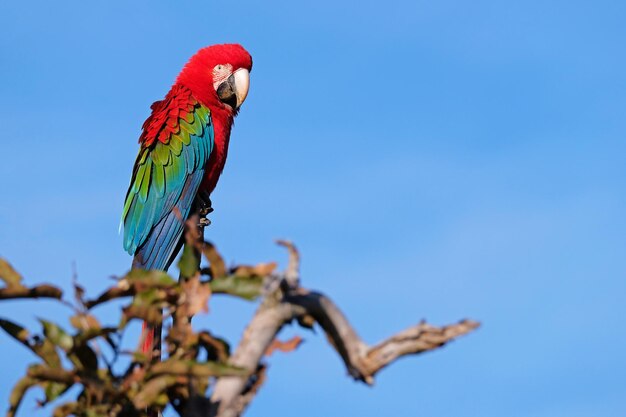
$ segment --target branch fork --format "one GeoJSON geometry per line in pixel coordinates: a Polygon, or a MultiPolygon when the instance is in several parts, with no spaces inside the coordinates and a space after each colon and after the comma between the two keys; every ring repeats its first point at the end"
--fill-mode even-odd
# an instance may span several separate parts
{"type": "Polygon", "coordinates": [[[268,278],[275,284],[266,286],[269,290],[245,330],[241,341],[230,359],[230,364],[250,371],[250,377],[220,377],[214,386],[211,399],[210,417],[237,417],[241,415],[253,399],[266,377],[266,368],[263,364],[264,356],[284,326],[295,321],[304,327],[312,328],[315,322],[323,329],[331,345],[341,357],[350,376],[369,385],[374,384],[374,376],[382,369],[403,356],[417,354],[436,349],[456,338],[479,328],[479,323],[471,320],[463,320],[457,323],[437,328],[424,322],[408,328],[375,345],[371,346],[364,342],[336,304],[324,294],[300,286],[299,266],[300,260],[298,252],[294,245],[287,241],[277,241],[279,245],[286,247],[289,253],[288,268],[281,274],[274,274],[268,278]]]}

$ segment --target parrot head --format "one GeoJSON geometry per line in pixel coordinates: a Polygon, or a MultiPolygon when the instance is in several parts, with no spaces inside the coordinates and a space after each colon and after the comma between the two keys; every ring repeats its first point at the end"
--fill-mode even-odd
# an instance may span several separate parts
{"type": "Polygon", "coordinates": [[[221,44],[207,47],[199,50],[187,63],[179,75],[176,82],[190,89],[196,99],[213,110],[221,110],[235,116],[246,98],[249,87],[249,76],[252,66],[252,59],[249,53],[239,44],[221,44]]]}

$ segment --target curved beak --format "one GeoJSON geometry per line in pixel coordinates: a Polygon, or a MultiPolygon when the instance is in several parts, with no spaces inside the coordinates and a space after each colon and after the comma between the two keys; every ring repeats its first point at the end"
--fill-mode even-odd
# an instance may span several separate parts
{"type": "Polygon", "coordinates": [[[242,68],[236,71],[218,86],[217,91],[217,95],[222,102],[230,106],[235,110],[239,108],[245,100],[247,96],[249,88],[249,70],[242,68]]]}

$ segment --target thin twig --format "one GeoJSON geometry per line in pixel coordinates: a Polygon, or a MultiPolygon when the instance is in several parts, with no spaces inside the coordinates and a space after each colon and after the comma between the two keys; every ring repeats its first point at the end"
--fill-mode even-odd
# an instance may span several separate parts
{"type": "Polygon", "coordinates": [[[25,287],[9,287],[0,289],[0,300],[26,298],[48,298],[61,299],[62,295],[62,291],[58,288],[51,285],[39,285],[31,288],[25,287]]]}
{"type": "Polygon", "coordinates": [[[290,288],[297,288],[299,284],[300,277],[299,276],[300,256],[298,250],[292,242],[285,240],[277,240],[276,243],[281,246],[287,248],[289,255],[289,259],[287,268],[284,274],[284,280],[290,288]]]}

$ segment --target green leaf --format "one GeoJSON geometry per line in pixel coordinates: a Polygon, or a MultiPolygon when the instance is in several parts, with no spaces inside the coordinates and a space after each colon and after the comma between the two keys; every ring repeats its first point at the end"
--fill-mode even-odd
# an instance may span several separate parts
{"type": "Polygon", "coordinates": [[[76,402],[65,403],[60,405],[54,409],[52,416],[55,417],[66,417],[72,415],[79,415],[80,404],[76,402]]]}
{"type": "Polygon", "coordinates": [[[209,242],[205,242],[202,246],[202,252],[209,262],[211,273],[211,275],[214,279],[219,278],[226,276],[226,268],[225,263],[223,259],[213,244],[209,242]]]}
{"type": "Polygon", "coordinates": [[[75,381],[75,374],[62,368],[54,368],[41,364],[36,364],[29,366],[27,375],[39,381],[48,382],[55,382],[62,383],[68,385],[73,385],[75,381]]]}
{"type": "Polygon", "coordinates": [[[55,346],[49,339],[44,339],[36,343],[32,346],[32,350],[41,358],[43,359],[46,364],[53,368],[61,368],[61,361],[58,353],[55,346]]]}
{"type": "Polygon", "coordinates": [[[163,292],[156,288],[148,288],[137,293],[133,299],[132,304],[137,306],[141,305],[143,306],[156,305],[163,300],[163,292]]]}
{"type": "Polygon", "coordinates": [[[159,377],[151,379],[143,386],[142,390],[135,395],[132,399],[134,406],[138,409],[142,409],[150,406],[159,405],[163,406],[167,404],[168,398],[165,392],[167,389],[177,383],[175,376],[164,375],[159,377]]]}
{"type": "Polygon", "coordinates": [[[0,257],[0,280],[4,281],[8,288],[18,288],[22,287],[21,282],[22,278],[20,274],[4,259],[0,257]]]}
{"type": "Polygon", "coordinates": [[[190,278],[198,272],[200,260],[196,250],[193,246],[189,244],[185,244],[182,255],[178,263],[180,273],[183,278],[190,278]]]}
{"type": "Polygon", "coordinates": [[[161,308],[157,306],[153,306],[137,305],[134,304],[123,308],[123,315],[119,327],[120,329],[126,326],[126,325],[131,319],[135,318],[143,320],[153,325],[157,325],[162,323],[162,312],[161,308]]]}
{"type": "Polygon", "coordinates": [[[107,405],[103,406],[93,406],[85,411],[85,417],[107,417],[110,415],[107,411],[107,405]]]}
{"type": "Polygon", "coordinates": [[[131,269],[120,281],[126,280],[129,284],[136,286],[155,287],[169,287],[175,285],[176,281],[169,275],[163,271],[155,270],[131,269]]]}
{"type": "Polygon", "coordinates": [[[189,360],[170,359],[154,364],[150,369],[150,375],[154,376],[161,375],[189,376],[198,377],[211,377],[234,376],[247,376],[250,372],[246,369],[230,365],[224,363],[210,362],[201,363],[189,360]]]}
{"type": "Polygon", "coordinates": [[[70,387],[67,385],[62,383],[54,382],[48,382],[41,385],[44,387],[46,398],[44,405],[48,403],[53,401],[66,391],[70,387]]]}
{"type": "Polygon", "coordinates": [[[214,293],[230,294],[247,300],[254,300],[261,295],[263,288],[263,277],[254,275],[250,276],[244,276],[232,275],[227,277],[214,279],[210,281],[211,290],[214,293]]]}
{"type": "Polygon", "coordinates": [[[43,360],[47,364],[52,367],[61,367],[61,362],[54,344],[47,339],[45,339],[35,342],[31,340],[28,330],[15,323],[5,319],[0,319],[0,326],[13,337],[32,351],[43,360]]]}
{"type": "Polygon", "coordinates": [[[110,335],[118,331],[118,329],[114,327],[107,327],[103,328],[93,329],[86,330],[82,332],[77,333],[74,337],[74,345],[80,345],[84,344],[88,341],[94,339],[98,337],[103,337],[112,348],[115,349],[116,345],[114,341],[110,339],[110,335]]]}
{"type": "Polygon", "coordinates": [[[56,346],[58,346],[65,351],[68,352],[73,348],[73,338],[59,326],[47,320],[39,319],[43,326],[44,330],[44,334],[46,338],[56,346]]]}

